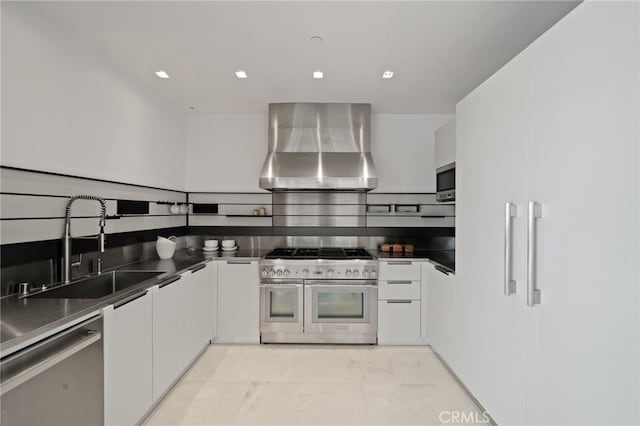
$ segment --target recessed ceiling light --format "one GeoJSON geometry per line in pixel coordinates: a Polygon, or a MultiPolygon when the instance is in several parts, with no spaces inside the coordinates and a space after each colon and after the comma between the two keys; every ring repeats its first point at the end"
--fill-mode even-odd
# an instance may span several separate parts
{"type": "Polygon", "coordinates": [[[236,76],[240,79],[244,79],[248,78],[248,76],[246,72],[242,70],[239,70],[235,72],[236,76]]]}
{"type": "Polygon", "coordinates": [[[160,78],[166,79],[170,78],[170,77],[166,71],[162,70],[155,72],[155,74],[160,78]]]}
{"type": "Polygon", "coordinates": [[[313,74],[313,78],[316,79],[322,79],[323,77],[323,72],[321,71],[314,71],[313,74]]]}
{"type": "Polygon", "coordinates": [[[386,72],[385,70],[382,76],[383,79],[389,79],[393,77],[394,73],[393,71],[387,70],[386,72]]]}
{"type": "Polygon", "coordinates": [[[316,46],[321,46],[323,43],[323,39],[319,36],[312,36],[310,39],[310,41],[311,45],[316,46]]]}

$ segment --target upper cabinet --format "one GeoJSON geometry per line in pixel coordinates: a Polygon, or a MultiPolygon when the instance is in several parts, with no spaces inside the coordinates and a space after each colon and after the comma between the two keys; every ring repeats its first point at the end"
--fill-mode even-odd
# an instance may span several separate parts
{"type": "Polygon", "coordinates": [[[434,152],[434,157],[435,169],[456,161],[456,120],[454,117],[452,120],[435,131],[434,152]]]}

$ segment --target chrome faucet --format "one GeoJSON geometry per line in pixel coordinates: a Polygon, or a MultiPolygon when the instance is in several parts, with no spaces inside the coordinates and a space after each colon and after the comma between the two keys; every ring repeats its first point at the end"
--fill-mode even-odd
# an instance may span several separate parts
{"type": "MultiPolygon", "coordinates": [[[[65,209],[65,229],[63,239],[63,281],[68,284],[71,280],[71,271],[72,267],[71,258],[71,243],[73,238],[71,236],[71,208],[73,203],[77,200],[94,200],[100,203],[101,206],[99,228],[99,234],[94,237],[77,237],[77,239],[98,239],[99,252],[103,253],[105,249],[105,235],[104,228],[106,224],[106,203],[104,199],[100,197],[88,195],[78,195],[70,198],[67,202],[65,209]]],[[[102,260],[100,257],[97,262],[98,266],[98,273],[101,273],[101,268],[102,260]]]]}

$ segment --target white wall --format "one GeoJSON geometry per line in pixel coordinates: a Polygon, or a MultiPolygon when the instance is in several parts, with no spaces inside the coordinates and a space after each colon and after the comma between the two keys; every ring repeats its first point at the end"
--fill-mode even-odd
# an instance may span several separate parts
{"type": "Polygon", "coordinates": [[[196,112],[188,115],[186,135],[186,187],[188,191],[231,192],[259,192],[258,180],[267,151],[267,114],[209,114],[196,112]]]}
{"type": "MultiPolygon", "coordinates": [[[[267,114],[219,114],[193,113],[187,117],[186,158],[186,187],[188,191],[220,191],[259,192],[258,180],[267,151],[267,114]]],[[[435,130],[451,119],[453,115],[408,115],[374,114],[372,118],[372,153],[379,175],[379,184],[377,192],[435,192],[434,141],[435,130]]]]}
{"type": "Polygon", "coordinates": [[[434,157],[434,131],[451,119],[454,115],[407,115],[375,114],[372,118],[372,153],[378,172],[379,183],[376,192],[435,192],[436,187],[434,157]]]}
{"type": "Polygon", "coordinates": [[[185,118],[183,112],[176,109],[112,65],[109,60],[83,44],[82,40],[67,35],[59,24],[48,22],[38,16],[31,16],[20,2],[2,2],[2,130],[1,163],[5,165],[177,189],[184,189],[184,152],[185,118]]]}

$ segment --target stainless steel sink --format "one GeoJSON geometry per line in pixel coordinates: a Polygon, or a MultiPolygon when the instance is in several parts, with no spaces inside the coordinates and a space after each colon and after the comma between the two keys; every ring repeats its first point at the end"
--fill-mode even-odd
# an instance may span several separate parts
{"type": "Polygon", "coordinates": [[[97,299],[130,287],[155,277],[163,273],[159,271],[112,271],[77,281],[28,296],[30,298],[76,298],[97,299]]]}

